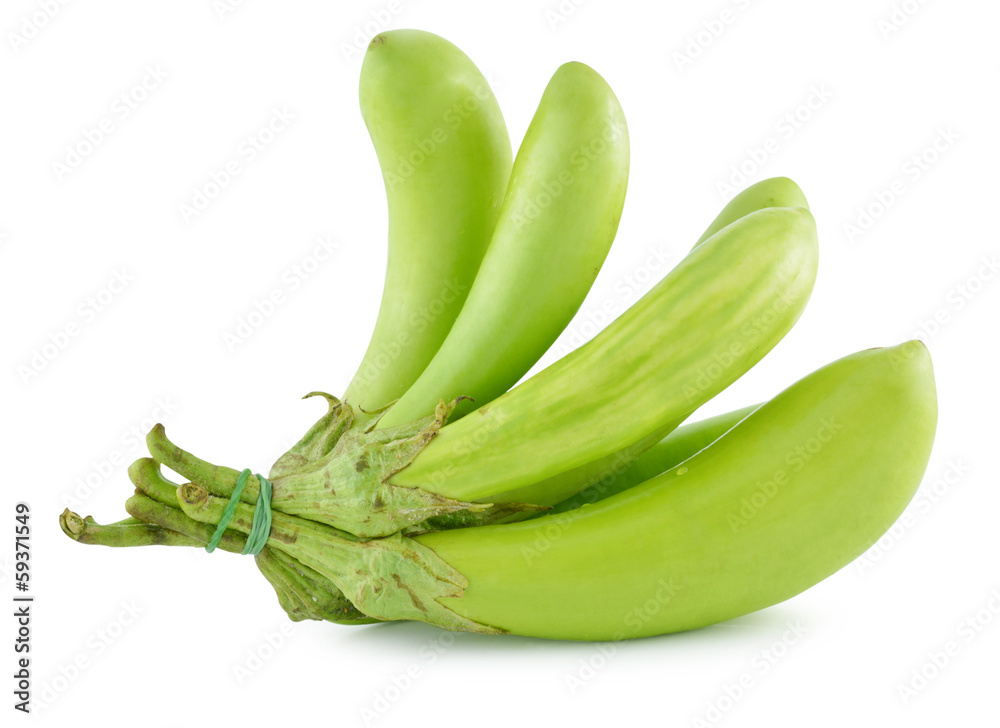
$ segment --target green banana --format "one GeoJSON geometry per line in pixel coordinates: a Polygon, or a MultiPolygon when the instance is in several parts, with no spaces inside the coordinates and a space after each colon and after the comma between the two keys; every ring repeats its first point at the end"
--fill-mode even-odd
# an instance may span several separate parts
{"type": "Polygon", "coordinates": [[[452,415],[453,420],[496,398],[518,381],[553,343],[582,303],[606,257],[616,233],[624,204],[629,166],[629,146],[625,117],[613,92],[601,76],[583,63],[566,63],[557,70],[547,86],[515,159],[510,182],[492,240],[464,305],[444,343],[415,383],[380,419],[377,428],[398,426],[432,414],[439,401],[465,396],[452,415]]]}
{"type": "MultiPolygon", "coordinates": [[[[532,486],[532,490],[543,492],[574,493],[585,490],[589,492],[594,484],[615,481],[648,448],[661,440],[671,430],[669,426],[663,430],[654,432],[615,452],[552,477],[532,486]]],[[[777,177],[763,180],[741,191],[715,218],[696,243],[696,247],[730,224],[752,212],[771,207],[801,207],[808,209],[806,198],[797,185],[789,178],[777,177]]],[[[520,497],[526,500],[532,500],[531,492],[521,492],[520,497]]]]}
{"type": "Polygon", "coordinates": [[[416,380],[444,340],[463,305],[489,243],[510,174],[512,155],[508,133],[496,100],[485,78],[465,54],[441,37],[419,30],[392,30],[374,37],[366,53],[360,74],[360,105],[382,170],[388,202],[389,252],[383,295],[375,328],[364,358],[346,391],[345,399],[365,411],[379,410],[401,396],[416,380]]]}
{"type": "Polygon", "coordinates": [[[442,600],[459,618],[515,634],[562,639],[615,640],[693,629],[742,615],[790,598],[837,571],[866,550],[891,526],[915,493],[927,465],[936,427],[937,405],[930,355],[918,340],[895,347],[863,351],[838,360],[799,381],[747,417],[718,440],[671,471],[599,503],[572,512],[511,524],[427,534],[414,538],[469,582],[461,597],[442,600]]]}

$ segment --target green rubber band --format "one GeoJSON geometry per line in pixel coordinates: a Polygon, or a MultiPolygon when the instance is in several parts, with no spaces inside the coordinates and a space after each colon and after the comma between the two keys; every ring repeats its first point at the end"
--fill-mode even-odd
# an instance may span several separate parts
{"type": "Polygon", "coordinates": [[[258,555],[266,544],[270,534],[272,516],[270,503],[271,499],[272,487],[270,481],[259,474],[256,475],[260,485],[258,498],[255,508],[252,526],[242,553],[246,555],[258,555]]]}
{"type": "MultiPolygon", "coordinates": [[[[269,535],[271,524],[271,502],[272,487],[270,482],[258,473],[257,478],[260,484],[259,492],[250,533],[247,538],[246,544],[242,553],[249,555],[257,555],[265,546],[269,535]]],[[[210,553],[216,549],[234,514],[242,492],[251,473],[250,469],[244,469],[239,475],[229,502],[223,512],[216,529],[206,547],[206,551],[210,553]]]]}

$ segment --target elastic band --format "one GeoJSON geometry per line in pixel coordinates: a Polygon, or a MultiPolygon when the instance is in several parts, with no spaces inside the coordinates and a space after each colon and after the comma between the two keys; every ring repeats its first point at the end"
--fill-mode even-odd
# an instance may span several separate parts
{"type": "MultiPolygon", "coordinates": [[[[256,474],[260,487],[257,501],[255,505],[253,521],[242,553],[248,555],[258,555],[267,542],[270,530],[272,517],[270,503],[272,491],[272,484],[261,475],[256,474]]],[[[243,490],[251,473],[250,469],[244,469],[239,475],[231,497],[223,512],[215,532],[206,547],[206,551],[210,553],[215,550],[226,530],[230,521],[234,515],[243,490]]]]}
{"type": "Polygon", "coordinates": [[[269,480],[257,473],[257,478],[260,485],[258,499],[255,507],[251,530],[247,538],[246,544],[242,553],[246,555],[258,555],[266,544],[270,533],[272,517],[271,504],[272,485],[269,480]]]}

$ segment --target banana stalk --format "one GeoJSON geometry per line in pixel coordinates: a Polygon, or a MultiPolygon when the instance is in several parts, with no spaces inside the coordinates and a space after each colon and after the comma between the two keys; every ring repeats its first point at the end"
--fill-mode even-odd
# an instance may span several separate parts
{"type": "Polygon", "coordinates": [[[199,545],[196,541],[180,533],[132,517],[110,524],[99,524],[90,516],[82,517],[66,508],[60,515],[59,520],[61,530],[72,539],[80,543],[91,545],[100,545],[118,548],[127,547],[159,545],[174,546],[194,546],[199,545]]]}
{"type": "MultiPolygon", "coordinates": [[[[254,558],[258,568],[275,590],[281,607],[294,622],[308,619],[328,621],[341,624],[367,624],[379,621],[360,612],[331,581],[272,546],[267,546],[254,558]]],[[[150,458],[140,458],[129,467],[129,476],[136,488],[136,494],[126,501],[126,510],[134,517],[130,520],[168,535],[154,542],[203,547],[210,541],[215,528],[211,525],[195,521],[178,509],[177,486],[162,475],[159,464],[150,458]]],[[[245,546],[246,535],[227,528],[218,545],[219,550],[240,554],[245,546]]],[[[106,543],[113,533],[105,535],[105,545],[121,545],[130,546],[147,545],[134,535],[127,543],[106,543]]]]}
{"type": "MultiPolygon", "coordinates": [[[[459,616],[447,608],[440,600],[460,596],[467,584],[464,577],[437,557],[433,552],[399,533],[383,538],[361,541],[346,533],[309,520],[274,512],[268,546],[273,546],[334,584],[361,613],[377,620],[421,620],[458,631],[494,633],[498,631],[459,616]]],[[[196,484],[185,484],[177,489],[177,500],[184,513],[193,519],[206,524],[217,523],[227,503],[196,484]]],[[[239,503],[228,527],[242,534],[249,534],[253,519],[253,507],[239,503]]]]}
{"type": "Polygon", "coordinates": [[[557,70],[547,86],[515,159],[510,182],[490,245],[465,304],[443,344],[416,382],[380,419],[377,428],[398,426],[433,414],[439,401],[463,397],[452,415],[452,421],[497,397],[515,384],[554,342],[583,302],[605,260],[617,230],[624,204],[629,166],[629,141],[624,114],[612,90],[600,75],[583,63],[567,63],[557,70]]]}
{"type": "Polygon", "coordinates": [[[415,381],[437,351],[461,310],[489,243],[511,171],[511,145],[499,106],[485,78],[465,54],[444,38],[419,30],[392,30],[374,37],[366,53],[360,75],[360,101],[362,114],[378,156],[388,200],[388,262],[381,304],[375,329],[364,357],[344,397],[364,412],[376,410],[399,398],[415,381]]]}

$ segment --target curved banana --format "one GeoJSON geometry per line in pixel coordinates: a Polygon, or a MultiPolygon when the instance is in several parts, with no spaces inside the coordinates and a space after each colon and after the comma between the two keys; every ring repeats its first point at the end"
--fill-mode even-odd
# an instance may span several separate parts
{"type": "Polygon", "coordinates": [[[583,63],[566,63],[557,70],[547,86],[515,159],[510,182],[493,237],[467,299],[444,343],[412,387],[380,418],[377,428],[397,426],[432,414],[440,400],[471,397],[459,403],[451,418],[455,419],[496,398],[518,381],[558,337],[582,303],[606,257],[616,233],[624,204],[629,166],[628,134],[624,114],[613,92],[601,76],[583,63]]]}
{"type": "MultiPolygon", "coordinates": [[[[586,490],[592,493],[592,485],[616,482],[613,490],[617,493],[619,475],[623,474],[650,447],[661,441],[665,432],[659,431],[650,434],[616,452],[554,476],[532,487],[536,490],[546,492],[572,493],[586,490]]],[[[725,227],[753,212],[771,207],[800,207],[808,209],[806,198],[797,184],[788,178],[779,177],[766,179],[747,188],[734,197],[715,218],[695,244],[696,248],[725,227]]],[[[526,500],[531,500],[531,495],[526,492],[520,496],[526,500]]],[[[562,506],[554,509],[564,509],[571,506],[562,506]]],[[[625,482],[637,482],[626,478],[625,482]]]]}
{"type": "Polygon", "coordinates": [[[516,634],[560,639],[615,640],[693,629],[742,615],[790,598],[837,571],[865,551],[894,523],[917,489],[929,458],[936,425],[937,405],[930,355],[918,340],[895,347],[863,351],[838,360],[799,381],[747,417],[717,441],[671,471],[592,506],[520,523],[426,534],[415,538],[468,580],[462,597],[442,600],[458,617],[516,634]]]}
{"type": "Polygon", "coordinates": [[[383,295],[375,328],[365,355],[344,398],[365,411],[377,410],[403,395],[434,356],[462,308],[490,240],[510,174],[512,154],[508,134],[496,100],[485,78],[465,54],[444,38],[419,30],[392,30],[374,37],[365,55],[360,76],[360,108],[377,154],[388,198],[389,252],[383,295]]]}

